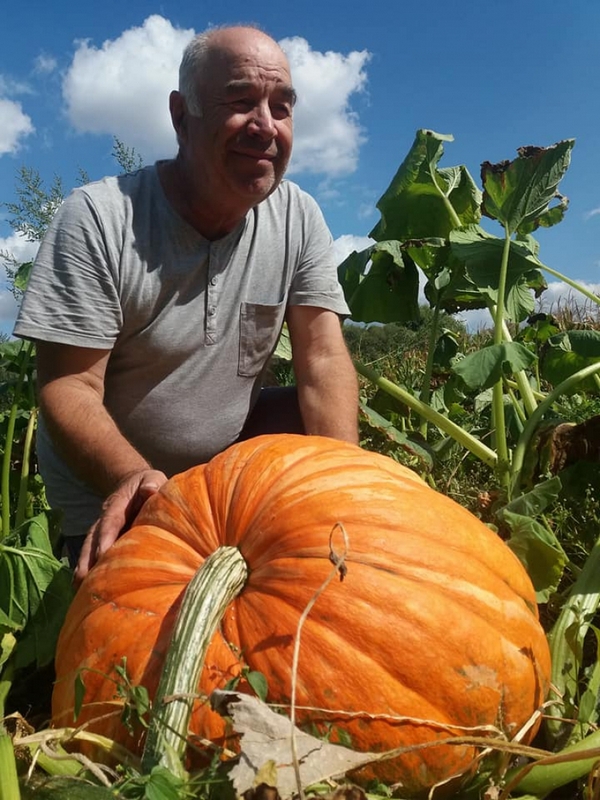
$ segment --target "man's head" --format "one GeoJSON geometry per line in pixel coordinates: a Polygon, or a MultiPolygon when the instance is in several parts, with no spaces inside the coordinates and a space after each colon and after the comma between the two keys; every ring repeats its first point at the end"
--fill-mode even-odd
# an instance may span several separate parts
{"type": "Polygon", "coordinates": [[[180,147],[179,157],[191,172],[195,183],[221,201],[244,202],[249,208],[261,201],[277,187],[287,167],[292,147],[292,111],[295,100],[287,57],[271,37],[254,27],[236,26],[211,30],[195,37],[185,50],[181,65],[179,91],[171,94],[171,114],[180,147]]]}

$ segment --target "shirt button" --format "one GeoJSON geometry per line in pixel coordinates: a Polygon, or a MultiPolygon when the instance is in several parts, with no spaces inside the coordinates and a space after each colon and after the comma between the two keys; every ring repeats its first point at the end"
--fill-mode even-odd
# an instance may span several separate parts
{"type": "Polygon", "coordinates": [[[210,284],[211,286],[215,286],[217,283],[218,282],[216,277],[214,277],[210,280],[210,284]]]}
{"type": "Polygon", "coordinates": [[[210,306],[208,309],[208,315],[210,316],[214,316],[216,310],[214,306],[210,306]]]}

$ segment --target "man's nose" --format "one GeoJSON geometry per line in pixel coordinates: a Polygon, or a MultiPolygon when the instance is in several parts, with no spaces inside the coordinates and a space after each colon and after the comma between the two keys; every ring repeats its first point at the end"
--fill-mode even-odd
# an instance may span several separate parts
{"type": "Polygon", "coordinates": [[[255,108],[248,124],[248,128],[250,133],[266,138],[273,138],[276,134],[276,129],[271,111],[269,105],[266,103],[260,105],[255,108]]]}

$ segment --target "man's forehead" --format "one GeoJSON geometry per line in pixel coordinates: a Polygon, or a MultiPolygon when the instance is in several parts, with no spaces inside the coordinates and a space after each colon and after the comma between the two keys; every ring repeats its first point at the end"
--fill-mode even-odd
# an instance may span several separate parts
{"type": "MultiPolygon", "coordinates": [[[[225,82],[224,89],[226,95],[234,95],[242,92],[251,90],[256,87],[256,83],[251,80],[241,78],[239,79],[230,79],[225,82]]],[[[295,99],[296,95],[295,91],[289,81],[281,77],[274,76],[272,80],[274,90],[291,99],[295,99]]]]}

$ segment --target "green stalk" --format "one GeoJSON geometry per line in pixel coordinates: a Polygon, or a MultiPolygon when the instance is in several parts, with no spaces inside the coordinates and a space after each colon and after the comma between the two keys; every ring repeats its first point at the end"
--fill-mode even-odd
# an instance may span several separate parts
{"type": "Polygon", "coordinates": [[[546,712],[547,717],[545,725],[547,734],[553,743],[557,741],[563,736],[565,728],[564,717],[571,718],[576,711],[576,706],[579,693],[579,672],[584,639],[600,603],[600,538],[593,547],[562,608],[560,614],[548,636],[552,662],[551,683],[552,689],[548,699],[559,701],[549,706],[546,712]]]}
{"type": "MultiPolygon", "coordinates": [[[[427,358],[423,378],[421,392],[421,399],[424,404],[429,404],[431,393],[431,381],[435,352],[435,346],[438,330],[440,314],[440,307],[438,302],[433,309],[433,313],[427,353],[427,358]]],[[[421,418],[420,433],[426,441],[427,438],[427,419],[423,417],[421,418]]]]}
{"type": "Polygon", "coordinates": [[[502,794],[504,798],[506,791],[514,792],[520,795],[525,793],[541,800],[554,790],[571,782],[582,778],[589,774],[600,758],[600,730],[595,732],[579,742],[562,750],[554,755],[543,759],[528,768],[527,773],[519,780],[518,776],[524,773],[524,768],[514,768],[506,773],[506,787],[502,794]]]}
{"type": "MultiPolygon", "coordinates": [[[[498,457],[498,476],[500,484],[506,489],[510,490],[510,478],[509,474],[510,458],[506,435],[506,426],[504,408],[504,391],[501,377],[492,388],[492,424],[495,447],[498,457]]],[[[508,228],[505,224],[505,238],[500,270],[498,290],[498,297],[494,323],[494,345],[500,345],[503,340],[503,326],[505,314],[505,299],[509,257],[511,240],[508,228]]]]}
{"type": "Polygon", "coordinates": [[[387,393],[407,406],[436,426],[472,453],[490,468],[495,470],[497,463],[497,454],[482,442],[428,405],[424,403],[406,390],[389,380],[379,375],[376,371],[360,362],[354,361],[357,372],[387,393]]]}
{"type": "Polygon", "coordinates": [[[512,494],[518,493],[525,455],[531,439],[543,417],[553,404],[562,395],[568,393],[576,387],[579,382],[600,371],[600,362],[585,367],[570,376],[553,389],[539,405],[528,421],[518,441],[513,454],[513,460],[511,472],[511,480],[512,494]]]}
{"type": "Polygon", "coordinates": [[[0,800],[20,800],[20,793],[13,744],[11,738],[2,723],[0,721],[0,800]]]}
{"type": "Polygon", "coordinates": [[[222,546],[206,559],[187,587],[178,616],[153,705],[153,713],[142,757],[142,770],[147,775],[156,764],[165,767],[178,777],[185,778],[183,763],[186,748],[189,722],[201,672],[210,640],[220,624],[226,608],[243,587],[249,574],[246,563],[238,548],[222,546]]]}
{"type": "Polygon", "coordinates": [[[15,524],[16,529],[24,522],[26,515],[26,510],[28,498],[30,457],[37,414],[37,408],[31,410],[25,439],[22,466],[21,471],[17,509],[15,524]]]}
{"type": "Polygon", "coordinates": [[[2,466],[1,485],[1,500],[2,504],[0,540],[10,534],[10,478],[12,451],[14,440],[14,433],[16,420],[19,408],[19,401],[34,344],[30,342],[22,346],[20,352],[23,356],[18,379],[15,389],[15,397],[12,404],[8,422],[2,466]]]}
{"type": "MultiPolygon", "coordinates": [[[[530,416],[535,410],[537,406],[536,395],[529,382],[527,374],[524,370],[520,370],[513,376],[519,390],[527,415],[530,416]]],[[[502,324],[503,336],[505,341],[510,342],[512,339],[506,320],[502,320],[502,324]]],[[[544,395],[540,393],[537,393],[541,396],[537,399],[543,399],[544,395]]]]}
{"type": "Polygon", "coordinates": [[[462,223],[458,215],[445,192],[440,187],[436,179],[435,168],[429,172],[433,184],[442,199],[446,209],[450,216],[454,227],[458,228],[462,226],[462,223]]]}

